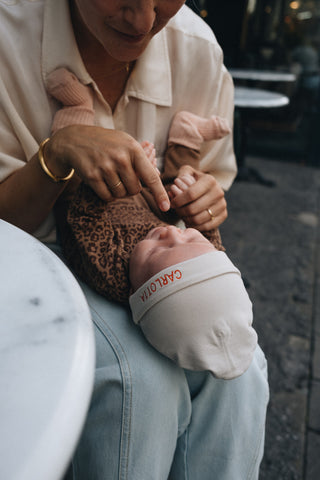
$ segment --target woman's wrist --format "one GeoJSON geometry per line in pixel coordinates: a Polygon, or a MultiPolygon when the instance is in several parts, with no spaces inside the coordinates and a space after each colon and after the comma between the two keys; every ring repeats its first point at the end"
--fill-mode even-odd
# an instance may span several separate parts
{"type": "Polygon", "coordinates": [[[41,142],[38,152],[38,159],[41,167],[43,171],[53,182],[57,183],[66,182],[72,178],[74,174],[74,169],[72,168],[67,170],[64,165],[62,167],[61,163],[58,165],[56,161],[54,165],[50,161],[50,157],[48,154],[48,145],[51,140],[49,137],[41,142]]]}

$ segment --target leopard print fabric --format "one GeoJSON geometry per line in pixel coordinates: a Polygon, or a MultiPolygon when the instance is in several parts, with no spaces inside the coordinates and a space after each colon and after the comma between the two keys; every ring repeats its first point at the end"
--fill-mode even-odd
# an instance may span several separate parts
{"type": "Polygon", "coordinates": [[[72,199],[68,204],[64,216],[60,214],[58,220],[60,237],[64,254],[73,271],[90,286],[109,299],[118,301],[122,303],[127,303],[130,292],[128,269],[130,255],[137,242],[144,238],[151,229],[163,223],[150,211],[142,198],[130,197],[105,204],[86,184],[81,184],[72,199]]]}

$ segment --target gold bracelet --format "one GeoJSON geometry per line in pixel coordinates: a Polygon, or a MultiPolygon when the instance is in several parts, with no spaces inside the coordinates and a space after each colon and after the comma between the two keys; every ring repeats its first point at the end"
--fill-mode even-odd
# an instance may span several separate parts
{"type": "Polygon", "coordinates": [[[46,144],[50,139],[51,138],[46,138],[46,139],[42,141],[39,147],[38,154],[38,159],[41,166],[44,172],[56,183],[63,182],[67,181],[71,179],[74,173],[74,169],[72,168],[70,172],[67,176],[63,177],[58,177],[50,171],[45,162],[44,157],[44,153],[43,151],[46,144]]]}

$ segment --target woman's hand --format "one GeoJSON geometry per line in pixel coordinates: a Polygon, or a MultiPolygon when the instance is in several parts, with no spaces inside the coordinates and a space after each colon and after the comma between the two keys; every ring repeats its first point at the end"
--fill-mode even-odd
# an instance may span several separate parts
{"type": "Polygon", "coordinates": [[[170,192],[171,206],[184,221],[187,227],[192,227],[202,232],[208,231],[217,227],[224,222],[227,217],[227,206],[223,190],[213,176],[194,169],[187,165],[180,168],[179,173],[170,192]]]}
{"type": "Polygon", "coordinates": [[[119,198],[139,193],[141,189],[141,182],[151,190],[160,209],[164,212],[170,208],[169,199],[160,179],[157,171],[147,157],[141,145],[129,135],[121,131],[92,126],[76,125],[61,129],[55,133],[45,147],[44,156],[49,169],[59,176],[63,176],[73,167],[77,175],[95,191],[100,198],[107,202],[119,198]]]}

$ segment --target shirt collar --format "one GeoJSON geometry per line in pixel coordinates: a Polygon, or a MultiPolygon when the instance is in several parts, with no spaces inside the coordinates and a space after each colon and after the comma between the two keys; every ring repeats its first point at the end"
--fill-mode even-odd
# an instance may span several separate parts
{"type": "Polygon", "coordinates": [[[171,72],[166,35],[164,29],[152,39],[144,53],[138,60],[135,68],[127,86],[127,95],[135,97],[145,101],[163,106],[171,106],[172,102],[172,95],[171,72]]]}
{"type": "Polygon", "coordinates": [[[45,4],[42,49],[42,73],[46,85],[47,75],[59,67],[64,67],[70,70],[84,83],[90,83],[91,79],[86,70],[79,52],[72,27],[68,0],[47,0],[45,4]]]}
{"type": "MultiPolygon", "coordinates": [[[[42,48],[42,72],[45,84],[48,74],[57,68],[64,67],[69,69],[85,84],[91,83],[92,79],[86,70],[77,46],[72,27],[68,2],[67,0],[47,0],[44,13],[44,24],[42,48]]],[[[172,95],[171,72],[165,29],[162,29],[151,41],[143,54],[138,60],[127,85],[125,94],[129,97],[134,97],[145,101],[163,106],[172,106],[172,95]]]]}

